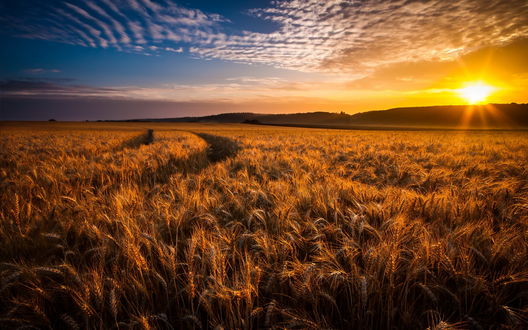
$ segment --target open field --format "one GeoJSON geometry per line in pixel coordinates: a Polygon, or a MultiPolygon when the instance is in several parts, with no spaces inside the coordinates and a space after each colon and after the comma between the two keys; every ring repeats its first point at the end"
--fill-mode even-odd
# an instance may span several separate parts
{"type": "Polygon", "coordinates": [[[38,328],[218,328],[355,328],[359,329],[494,328],[522,329],[528,325],[528,132],[349,131],[246,125],[151,123],[0,123],[0,329],[32,325],[38,328]],[[148,138],[147,129],[154,129],[153,139],[148,138]]]}

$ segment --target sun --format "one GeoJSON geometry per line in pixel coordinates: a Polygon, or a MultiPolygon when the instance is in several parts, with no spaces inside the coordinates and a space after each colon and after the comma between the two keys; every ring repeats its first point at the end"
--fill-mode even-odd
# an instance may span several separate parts
{"type": "Polygon", "coordinates": [[[476,104],[484,102],[489,95],[493,92],[495,88],[489,85],[485,84],[481,82],[476,82],[472,83],[469,83],[463,88],[457,90],[458,94],[463,98],[466,99],[469,104],[476,104]]]}

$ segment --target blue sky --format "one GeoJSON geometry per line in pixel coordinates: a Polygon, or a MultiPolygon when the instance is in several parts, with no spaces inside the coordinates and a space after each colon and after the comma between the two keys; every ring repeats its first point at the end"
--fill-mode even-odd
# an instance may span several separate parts
{"type": "MultiPolygon", "coordinates": [[[[0,119],[44,119],[53,115],[67,120],[200,115],[229,111],[290,112],[323,110],[352,112],[397,106],[456,103],[451,94],[458,86],[448,81],[461,80],[461,60],[488,49],[498,52],[504,48],[516,46],[514,53],[525,52],[528,33],[528,5],[525,1],[473,0],[454,1],[304,0],[259,1],[153,0],[40,0],[0,1],[0,46],[0,94],[2,98],[0,119]],[[72,104],[91,104],[95,99],[103,110],[93,114],[86,105],[75,110],[72,104]],[[145,106],[145,111],[135,110],[129,113],[119,107],[129,107],[134,102],[145,106]]],[[[526,101],[522,96],[527,78],[524,66],[500,76],[515,82],[508,93],[497,94],[496,100],[526,101]]],[[[497,77],[479,68],[469,74],[464,62],[465,75],[473,79],[477,74],[497,77]]]]}
{"type": "MultiPolygon", "coordinates": [[[[247,73],[248,69],[247,65],[229,61],[209,59],[203,60],[189,53],[188,48],[193,46],[193,42],[179,41],[163,38],[156,39],[146,31],[150,23],[146,21],[141,21],[141,17],[130,8],[123,10],[123,6],[117,7],[120,13],[112,12],[111,7],[105,6],[109,3],[119,3],[119,1],[93,1],[91,6],[82,1],[23,1],[3,3],[4,20],[9,22],[5,31],[0,36],[1,44],[5,46],[4,51],[0,54],[2,62],[10,65],[2,65],[0,69],[1,78],[59,78],[68,77],[84,84],[96,84],[101,86],[133,84],[196,83],[218,82],[247,73]],[[67,30],[70,26],[90,36],[88,40],[75,33],[67,34],[66,40],[53,34],[38,35],[48,26],[57,27],[67,30]],[[139,42],[126,22],[138,22],[143,30],[139,42]],[[60,13],[66,13],[74,18],[63,17],[52,26],[45,12],[57,11],[59,15],[52,14],[52,18],[60,17],[60,13]],[[120,31],[111,30],[113,20],[119,24],[130,41],[124,42],[120,41],[120,31]],[[101,31],[99,36],[94,37],[85,31],[87,25],[101,31]],[[105,11],[109,16],[99,14],[92,8],[99,8],[105,11]],[[93,19],[84,18],[83,13],[89,14],[93,19]],[[33,8],[34,14],[26,12],[28,8],[33,8]],[[94,42],[94,47],[90,47],[89,42],[94,42]],[[124,18],[125,14],[135,18],[124,18]],[[111,38],[104,31],[110,31],[111,38]],[[94,20],[101,20],[100,25],[94,20]],[[117,42],[111,43],[112,37],[117,42]],[[14,24],[18,18],[21,22],[14,24]]],[[[222,22],[222,29],[229,30],[234,33],[250,29],[257,31],[271,31],[276,29],[276,24],[255,17],[247,12],[256,5],[267,5],[270,1],[236,2],[219,6],[219,1],[183,1],[179,3],[172,3],[179,8],[190,10],[180,5],[200,5],[201,9],[193,9],[201,15],[210,12],[222,22]]],[[[251,75],[276,75],[293,74],[266,65],[252,65],[251,75]]],[[[199,24],[191,20],[202,20],[193,14],[182,16],[192,16],[187,25],[199,24]]],[[[186,24],[176,24],[175,30],[187,28],[186,24]]],[[[214,20],[203,18],[209,24],[217,24],[214,20]]],[[[145,4],[139,0],[136,3],[139,7],[145,4]]]]}

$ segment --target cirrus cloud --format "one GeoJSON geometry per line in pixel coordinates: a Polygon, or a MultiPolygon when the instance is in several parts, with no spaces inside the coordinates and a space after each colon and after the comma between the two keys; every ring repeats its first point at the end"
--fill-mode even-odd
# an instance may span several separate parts
{"type": "Polygon", "coordinates": [[[434,0],[397,0],[393,1],[371,0],[290,0],[274,1],[270,7],[253,9],[248,12],[259,19],[275,22],[278,27],[276,31],[265,33],[233,29],[233,24],[217,13],[206,13],[199,9],[187,8],[171,0],[91,0],[83,2],[67,1],[36,4],[29,0],[21,0],[13,9],[7,6],[0,19],[5,24],[7,33],[28,38],[45,39],[91,47],[114,48],[125,51],[149,54],[155,46],[155,52],[176,53],[188,52],[191,56],[206,59],[219,59],[251,64],[265,64],[280,68],[304,71],[339,72],[361,77],[373,72],[379,67],[401,62],[448,61],[483,47],[501,46],[528,35],[528,3],[524,0],[464,0],[456,1],[434,0]],[[226,32],[225,24],[231,24],[230,34],[226,32]]]}
{"type": "Polygon", "coordinates": [[[472,0],[453,1],[433,0],[406,0],[392,1],[370,0],[361,1],[351,0],[290,0],[275,2],[276,6],[272,8],[254,9],[252,15],[279,23],[280,30],[267,34],[246,32],[215,42],[209,47],[195,47],[190,51],[201,56],[253,63],[264,63],[284,68],[308,71],[331,71],[357,73],[371,72],[377,66],[400,62],[449,60],[483,47],[502,45],[528,35],[528,2],[521,0],[492,0],[488,1],[472,0]]]}

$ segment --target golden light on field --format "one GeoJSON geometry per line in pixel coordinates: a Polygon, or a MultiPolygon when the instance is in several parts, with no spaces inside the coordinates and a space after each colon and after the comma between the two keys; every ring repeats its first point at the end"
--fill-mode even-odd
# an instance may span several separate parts
{"type": "Polygon", "coordinates": [[[476,104],[483,103],[487,98],[495,89],[495,88],[482,82],[472,82],[474,83],[469,83],[463,88],[458,89],[456,92],[470,104],[476,104]]]}
{"type": "MultiPolygon", "coordinates": [[[[340,130],[221,123],[89,122],[59,122],[0,122],[0,178],[10,185],[0,185],[0,265],[1,283],[0,328],[7,322],[46,328],[54,322],[75,328],[106,328],[112,324],[140,322],[145,328],[178,327],[270,328],[267,324],[297,324],[303,328],[433,328],[428,312],[446,329],[465,321],[464,313],[470,308],[475,323],[519,330],[525,321],[528,262],[528,241],[525,236],[528,207],[525,188],[528,142],[525,132],[493,131],[463,134],[448,131],[340,130]],[[165,312],[176,314],[173,318],[165,318],[165,312]],[[496,317],[510,311],[510,317],[496,317]],[[467,297],[468,304],[458,303],[467,297]]],[[[476,118],[494,105],[468,106],[476,118]]]]}

